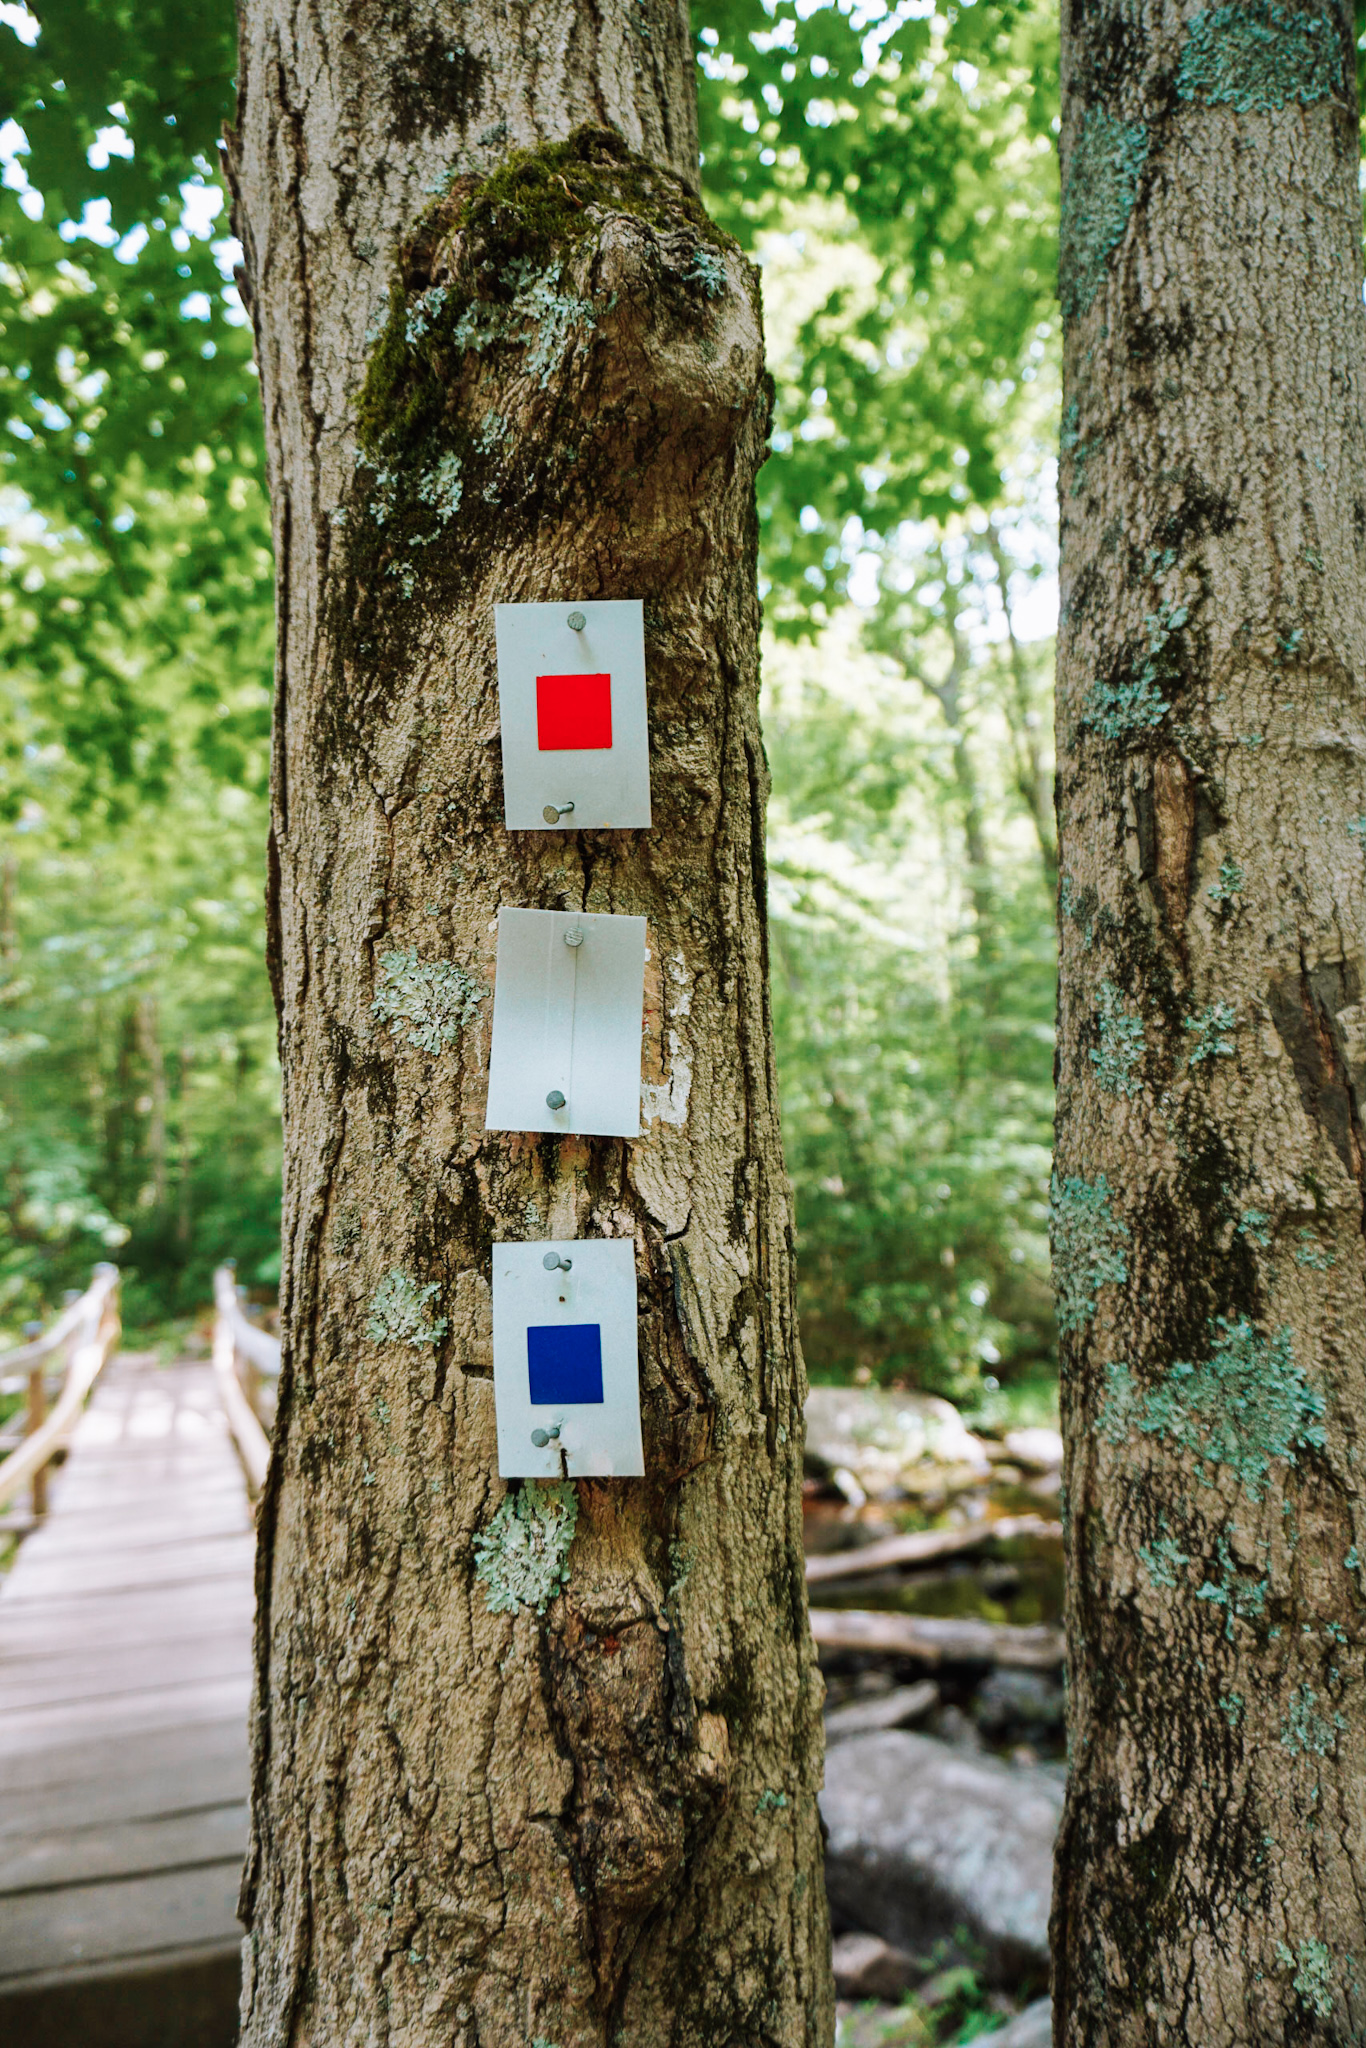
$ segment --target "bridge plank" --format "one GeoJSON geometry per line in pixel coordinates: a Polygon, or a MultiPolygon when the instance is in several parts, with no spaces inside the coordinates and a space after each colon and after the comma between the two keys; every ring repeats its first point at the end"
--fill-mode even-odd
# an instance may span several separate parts
{"type": "Polygon", "coordinates": [[[208,1366],[188,1363],[166,1370],[125,1355],[108,1367],[52,1481],[50,1516],[23,1544],[0,1593],[0,2030],[7,2033],[6,2012],[31,2029],[42,2002],[98,1980],[170,1984],[185,1958],[227,1957],[240,1934],[234,1907],[246,1832],[247,1742],[254,1531],[245,1485],[208,1366]]]}

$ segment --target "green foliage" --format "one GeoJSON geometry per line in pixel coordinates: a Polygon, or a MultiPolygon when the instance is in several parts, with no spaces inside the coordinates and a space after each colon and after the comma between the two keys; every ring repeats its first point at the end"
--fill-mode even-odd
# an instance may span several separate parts
{"type": "Polygon", "coordinates": [[[1079,319],[1089,311],[1103,283],[1108,257],[1124,237],[1150,146],[1149,132],[1141,125],[1126,124],[1099,106],[1087,109],[1070,162],[1066,187],[1062,195],[1059,267],[1059,292],[1065,319],[1079,319]]]}
{"type": "Polygon", "coordinates": [[[1132,1236],[1127,1225],[1111,1213],[1109,1183],[1103,1174],[1092,1183],[1080,1177],[1054,1178],[1052,1190],[1052,1243],[1058,1329],[1067,1334],[1083,1330],[1094,1317],[1103,1286],[1124,1284],[1128,1276],[1124,1248],[1132,1236]]]}
{"type": "Polygon", "coordinates": [[[1237,112],[1274,111],[1296,102],[1308,106],[1338,91],[1344,83],[1340,23],[1327,8],[1282,8],[1270,0],[1236,0],[1234,4],[1203,10],[1192,18],[1177,73],[1176,90],[1182,99],[1232,106],[1237,112]]]}
{"type": "Polygon", "coordinates": [[[488,1527],[475,1536],[476,1578],[484,1584],[488,1612],[516,1615],[526,1606],[541,1616],[570,1580],[568,1556],[577,1525],[578,1507],[574,1484],[566,1481],[547,1484],[526,1481],[508,1491],[488,1527]]]}
{"type": "Polygon", "coordinates": [[[1286,1327],[1267,1338],[1244,1317],[1235,1321],[1219,1318],[1210,1357],[1197,1363],[1176,1362],[1148,1389],[1137,1389],[1128,1365],[1116,1361],[1107,1368],[1108,1393],[1096,1426],[1111,1443],[1121,1444],[1133,1433],[1159,1437],[1194,1453],[1200,1460],[1233,1468],[1251,1499],[1261,1500],[1272,1461],[1283,1459],[1294,1465],[1298,1449],[1323,1447],[1324,1398],[1310,1387],[1302,1368],[1294,1363],[1292,1332],[1286,1327]]]}
{"type": "Polygon", "coordinates": [[[1008,502],[1021,422],[1030,412],[1056,336],[1057,193],[1054,131],[1058,107],[1055,22],[1049,10],[998,0],[885,13],[791,0],[697,0],[703,190],[713,217],[767,259],[777,236],[791,237],[803,254],[825,233],[858,250],[858,260],[812,278],[793,329],[769,356],[777,384],[772,461],[759,480],[768,617],[780,636],[819,631],[847,594],[849,569],[861,550],[881,551],[905,520],[951,521],[974,506],[990,510],[1008,502]]]}
{"type": "MultiPolygon", "coordinates": [[[[1038,860],[985,848],[991,886],[965,866],[950,739],[931,693],[867,661],[819,665],[795,654],[772,662],[764,717],[775,786],[769,826],[773,1011],[787,1161],[797,1192],[799,1298],[805,1352],[816,1378],[845,1378],[852,1369],[965,1397],[984,1379],[1036,1366],[1052,1352],[1045,1229],[1050,1129],[1053,983],[1048,891],[1038,860]]],[[[1001,800],[1011,758],[1001,742],[977,747],[986,803],[1001,800]]]]}

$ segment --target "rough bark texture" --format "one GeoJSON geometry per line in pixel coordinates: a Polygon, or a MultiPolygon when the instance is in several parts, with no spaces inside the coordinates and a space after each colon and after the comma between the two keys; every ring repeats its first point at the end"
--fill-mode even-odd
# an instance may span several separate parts
{"type": "Polygon", "coordinates": [[[699,208],[687,10],[673,0],[426,5],[250,0],[243,20],[239,119],[230,148],[261,362],[278,551],[279,652],[270,902],[285,1089],[284,1368],[274,1464],[261,1511],[253,1836],[245,1877],[244,2042],[508,2048],[827,2043],[832,2028],[818,1814],[820,1688],[808,1635],[800,1542],[802,1376],[792,1302],[790,1204],[780,1155],[767,1002],[753,486],[768,422],[756,277],[699,208]],[[580,1234],[633,1238],[637,1254],[647,1479],[507,1490],[496,1475],[488,1284],[493,1241],[580,1234]],[[646,1134],[633,1143],[483,1132],[496,910],[503,904],[647,916],[646,1134]],[[508,834],[503,830],[493,620],[495,601],[644,597],[656,824],[650,833],[508,834]]]}
{"type": "Polygon", "coordinates": [[[1212,8],[1073,3],[1064,13],[1062,293],[1066,326],[1062,638],[1059,677],[1062,981],[1055,1241],[1068,1445],[1071,1779],[1054,1895],[1057,2041],[1084,2044],[1276,2044],[1366,2038],[1366,1722],[1362,1694],[1366,1264],[1363,1258],[1363,857],[1366,852],[1366,449],[1356,100],[1350,11],[1252,1],[1212,8]]]}

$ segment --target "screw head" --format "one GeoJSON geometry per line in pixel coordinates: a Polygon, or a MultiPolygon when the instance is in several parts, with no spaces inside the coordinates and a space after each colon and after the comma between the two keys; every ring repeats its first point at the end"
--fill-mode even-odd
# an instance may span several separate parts
{"type": "Polygon", "coordinates": [[[583,928],[575,926],[566,930],[564,934],[564,942],[568,947],[576,949],[583,944],[585,936],[583,928]]]}
{"type": "Polygon", "coordinates": [[[549,1436],[546,1430],[538,1427],[532,1431],[530,1439],[533,1446],[539,1449],[545,1447],[549,1441],[549,1436]]]}
{"type": "Polygon", "coordinates": [[[560,818],[573,812],[575,806],[572,800],[560,806],[547,804],[543,809],[543,817],[546,823],[553,825],[558,823],[560,818]]]}
{"type": "Polygon", "coordinates": [[[582,632],[586,626],[586,615],[580,610],[574,610],[568,616],[567,623],[570,629],[576,633],[582,632]]]}
{"type": "Polygon", "coordinates": [[[572,1261],[552,1250],[546,1253],[543,1259],[543,1267],[547,1270],[555,1270],[559,1269],[567,1272],[572,1269],[572,1261]]]}
{"type": "Polygon", "coordinates": [[[564,1108],[566,1104],[566,1097],[562,1092],[553,1088],[545,1097],[547,1106],[553,1111],[558,1111],[564,1108]]]}

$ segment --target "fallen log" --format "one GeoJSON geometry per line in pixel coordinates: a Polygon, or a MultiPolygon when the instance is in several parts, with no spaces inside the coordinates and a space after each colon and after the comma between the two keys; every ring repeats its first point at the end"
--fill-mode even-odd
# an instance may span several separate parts
{"type": "Polygon", "coordinates": [[[1061,1523],[1032,1514],[1015,1517],[1005,1517],[966,1529],[931,1530],[892,1537],[860,1548],[810,1557],[805,1561],[808,1585],[870,1574],[889,1567],[915,1565],[978,1549],[993,1541],[1026,1536],[1045,1536],[1061,1541],[1061,1523]]]}
{"type": "Polygon", "coordinates": [[[810,1615],[812,1635],[818,1650],[861,1651],[912,1657],[934,1665],[943,1662],[981,1663],[1037,1669],[1055,1669],[1064,1661],[1063,1631],[1047,1624],[1029,1625],[998,1624],[970,1618],[915,1616],[879,1611],[812,1608],[810,1615]]]}

